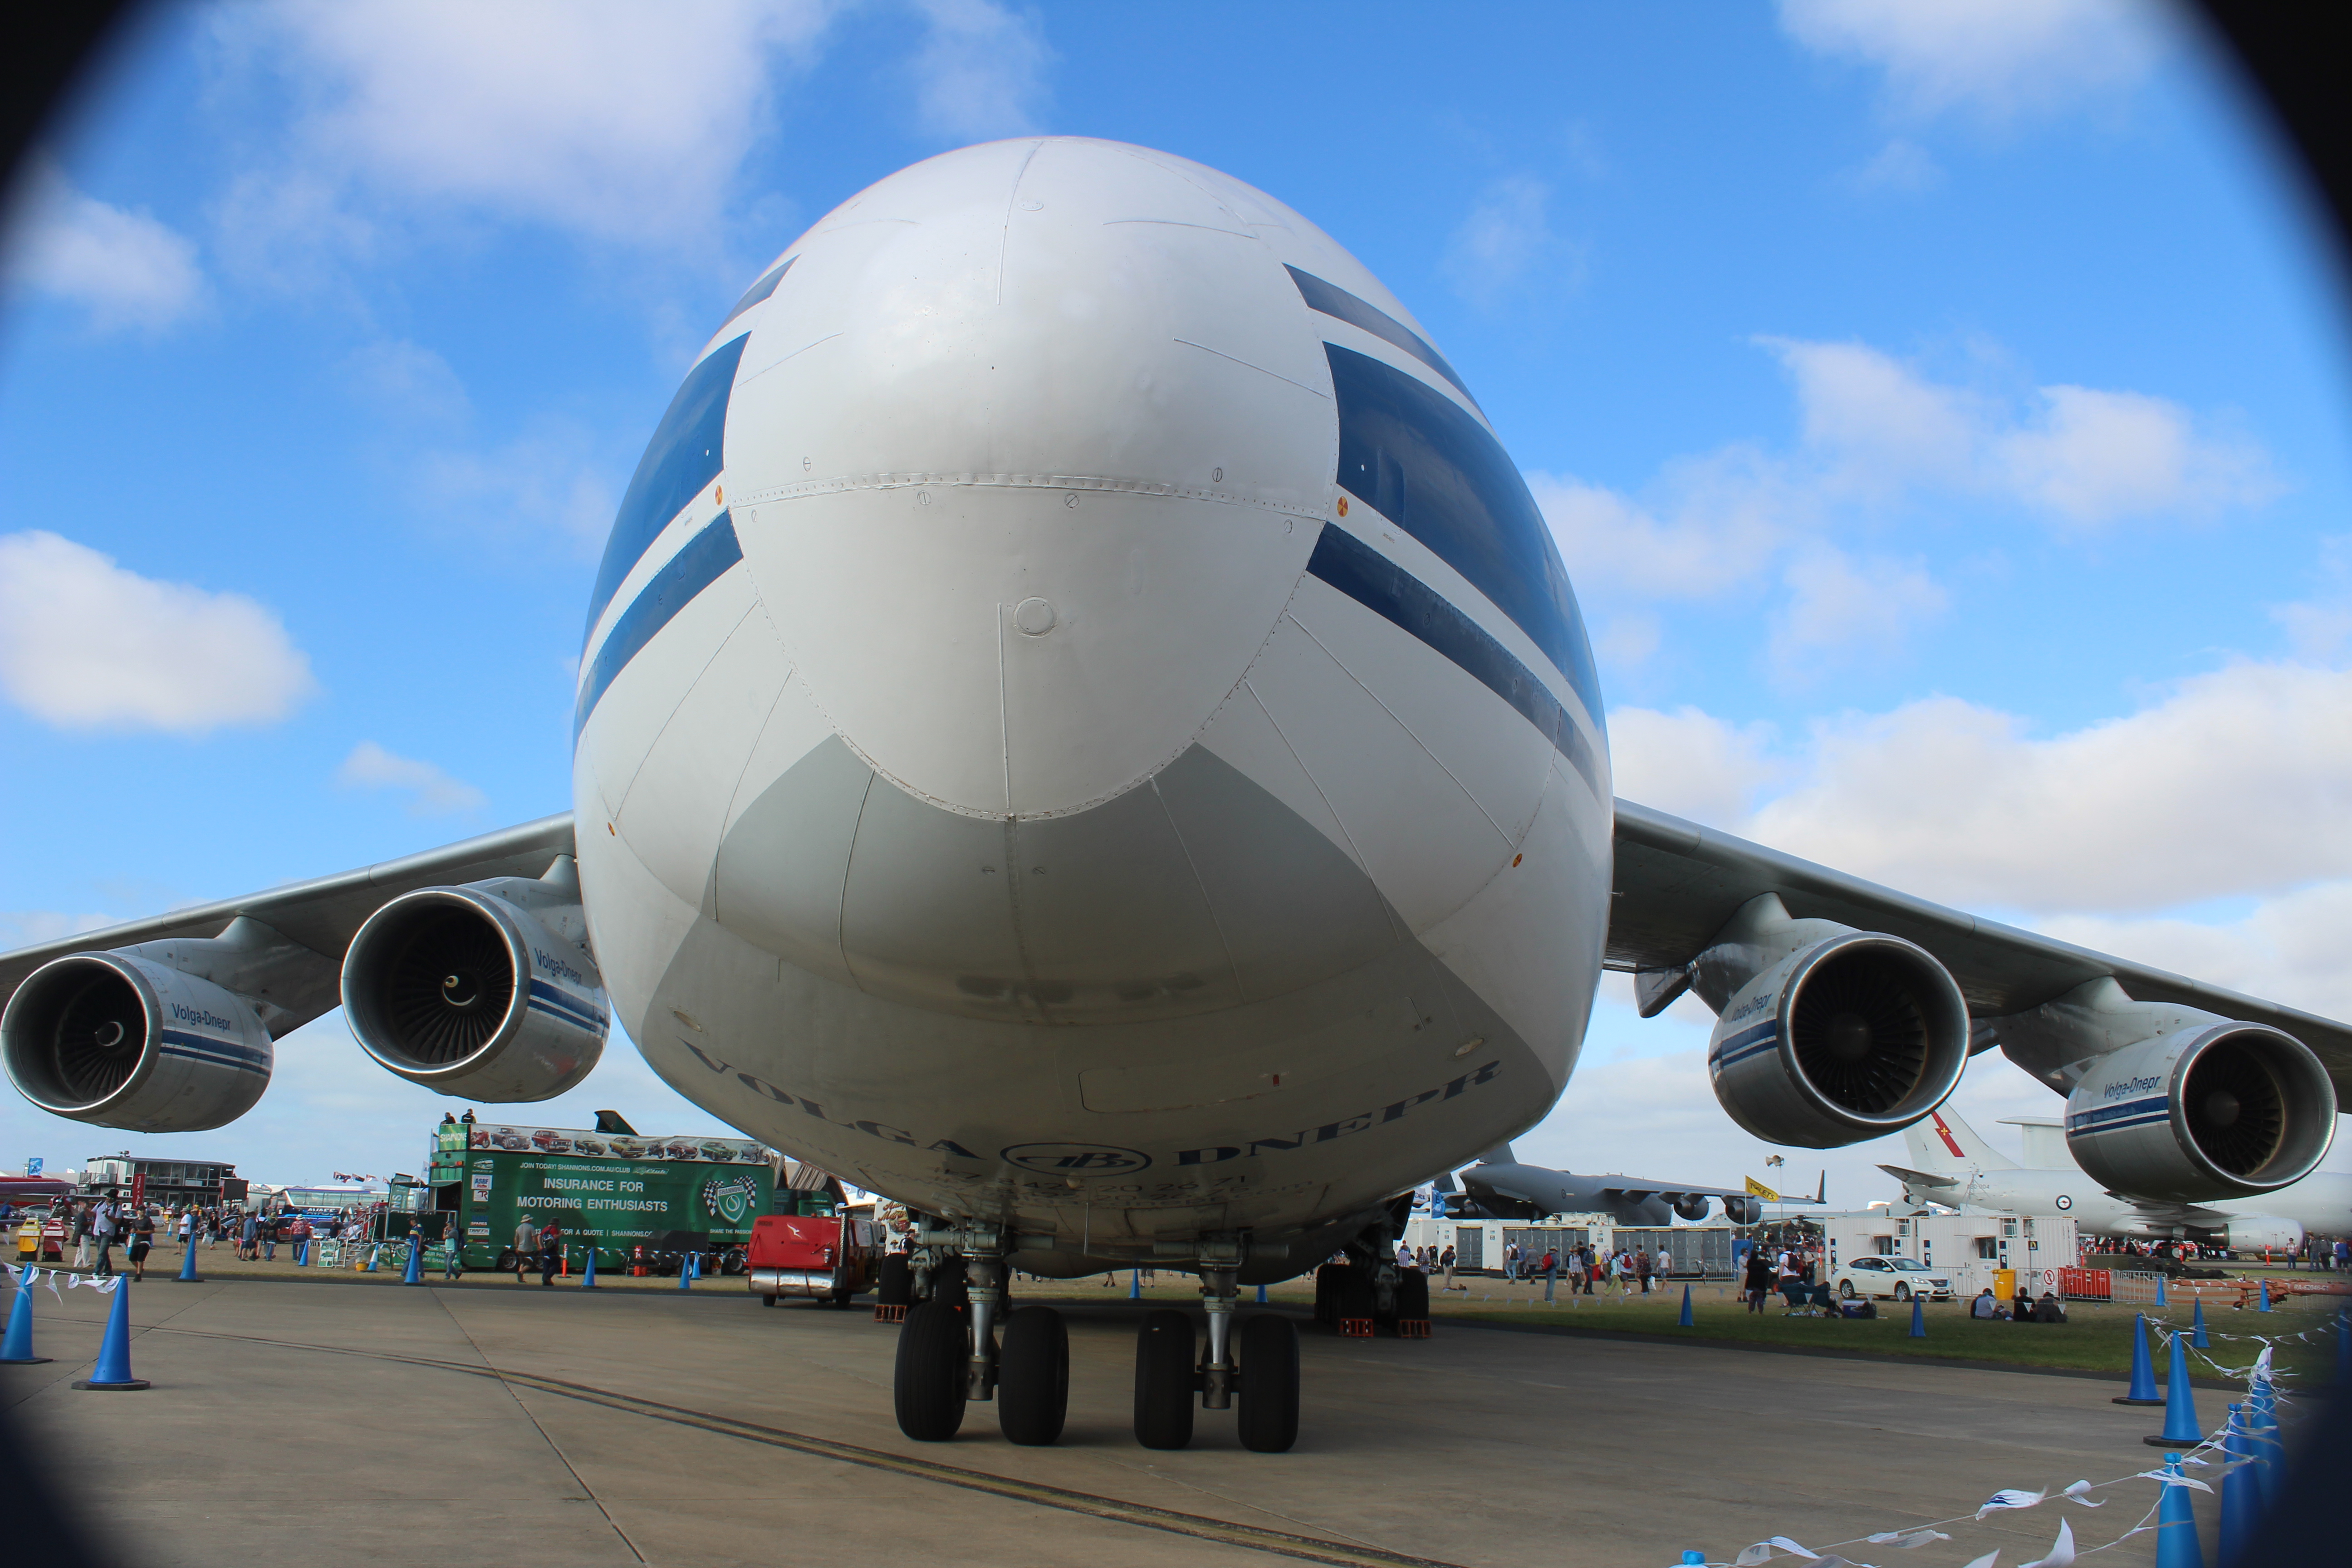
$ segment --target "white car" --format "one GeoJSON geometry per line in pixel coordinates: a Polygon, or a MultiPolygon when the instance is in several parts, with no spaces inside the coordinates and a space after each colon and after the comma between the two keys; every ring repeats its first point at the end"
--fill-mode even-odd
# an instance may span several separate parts
{"type": "Polygon", "coordinates": [[[1867,1256],[1855,1258],[1833,1271],[1830,1279],[1841,1299],[1890,1298],[1898,1302],[1908,1302],[1916,1295],[1928,1300],[1951,1300],[1950,1280],[1923,1262],[1901,1257],[1867,1256]]]}

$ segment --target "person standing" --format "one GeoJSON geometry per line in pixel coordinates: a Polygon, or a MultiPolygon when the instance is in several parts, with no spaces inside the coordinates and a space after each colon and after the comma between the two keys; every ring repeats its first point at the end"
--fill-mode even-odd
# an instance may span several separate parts
{"type": "Polygon", "coordinates": [[[1743,1295],[1748,1310],[1759,1314],[1764,1311],[1764,1300],[1771,1287],[1771,1268],[1762,1248],[1751,1247],[1748,1251],[1742,1280],[1743,1295]]]}
{"type": "Polygon", "coordinates": [[[1548,1247],[1543,1257],[1541,1266],[1545,1282],[1544,1300],[1547,1303],[1554,1302],[1559,1264],[1557,1248],[1548,1247]]]}
{"type": "Polygon", "coordinates": [[[1504,1252],[1504,1277],[1507,1282],[1516,1281],[1521,1256],[1521,1247],[1515,1240],[1507,1243],[1504,1252]]]}
{"type": "Polygon", "coordinates": [[[1450,1290],[1454,1288],[1454,1276],[1456,1258],[1455,1248],[1448,1244],[1443,1250],[1437,1261],[1444,1273],[1442,1289],[1450,1290]]]}
{"type": "Polygon", "coordinates": [[[110,1249],[114,1240],[116,1225],[114,1206],[111,1200],[102,1200],[98,1205],[91,1222],[92,1234],[97,1251],[94,1277],[110,1276],[113,1272],[110,1258],[110,1249]]]}
{"type": "Polygon", "coordinates": [[[461,1279],[463,1271],[462,1238],[457,1215],[453,1213],[446,1216],[444,1235],[445,1260],[445,1279],[454,1282],[461,1279]]]}
{"type": "Polygon", "coordinates": [[[156,1230],[155,1219],[152,1212],[142,1206],[138,1210],[131,1229],[128,1248],[128,1259],[131,1267],[133,1280],[143,1280],[144,1263],[152,1251],[156,1230]]]}
{"type": "Polygon", "coordinates": [[[531,1255],[537,1251],[539,1245],[539,1231],[525,1215],[519,1223],[512,1237],[511,1252],[516,1281],[520,1285],[525,1282],[525,1273],[531,1255]]]}
{"type": "Polygon", "coordinates": [[[561,1264],[562,1236],[559,1225],[551,1218],[538,1236],[541,1288],[551,1287],[561,1264]]]}
{"type": "Polygon", "coordinates": [[[1652,1266],[1650,1255],[1646,1246],[1638,1247],[1634,1255],[1634,1267],[1641,1294],[1647,1295],[1651,1293],[1652,1284],[1652,1266]]]}
{"type": "Polygon", "coordinates": [[[78,1269],[88,1267],[95,1226],[94,1203],[76,1204],[68,1213],[67,1222],[75,1241],[75,1256],[73,1267],[78,1269]]]}

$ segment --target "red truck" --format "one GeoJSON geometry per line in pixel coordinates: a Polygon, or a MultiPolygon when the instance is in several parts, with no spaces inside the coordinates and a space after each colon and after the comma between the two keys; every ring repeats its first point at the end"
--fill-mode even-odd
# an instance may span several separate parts
{"type": "Polygon", "coordinates": [[[837,1306],[846,1305],[856,1294],[871,1287],[878,1271],[880,1250],[877,1227],[872,1221],[847,1216],[772,1215],[756,1217],[748,1252],[748,1288],[772,1308],[781,1297],[809,1299],[837,1306]]]}

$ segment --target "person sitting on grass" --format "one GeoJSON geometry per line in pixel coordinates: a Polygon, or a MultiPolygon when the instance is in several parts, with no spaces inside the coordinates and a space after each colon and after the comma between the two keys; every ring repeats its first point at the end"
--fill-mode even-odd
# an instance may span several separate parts
{"type": "Polygon", "coordinates": [[[1997,1319],[2002,1315],[1999,1303],[1989,1285],[1972,1303],[1970,1316],[1975,1319],[1997,1319]]]}
{"type": "Polygon", "coordinates": [[[2045,1290],[2033,1309],[2032,1321],[2038,1323],[2063,1323],[2067,1321],[2063,1306],[2052,1292],[2045,1290]]]}
{"type": "Polygon", "coordinates": [[[2011,1306],[2011,1318],[2014,1322],[2024,1323],[2032,1321],[2033,1303],[2028,1288],[2021,1284],[2017,1289],[2011,1306]]]}

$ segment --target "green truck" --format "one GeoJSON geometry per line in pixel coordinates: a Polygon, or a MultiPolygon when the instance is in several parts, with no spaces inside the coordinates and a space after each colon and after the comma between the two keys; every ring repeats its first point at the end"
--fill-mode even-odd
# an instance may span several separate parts
{"type": "Polygon", "coordinates": [[[514,1232],[526,1216],[536,1227],[555,1222],[563,1236],[568,1268],[583,1269],[593,1245],[599,1270],[675,1273],[684,1255],[722,1253],[748,1243],[755,1218],[772,1211],[777,1158],[754,1141],[504,1125],[484,1122],[445,1122],[436,1129],[428,1184],[433,1210],[419,1227],[430,1241],[424,1262],[437,1269],[452,1235],[460,1240],[464,1268],[474,1269],[510,1267],[514,1232]]]}

